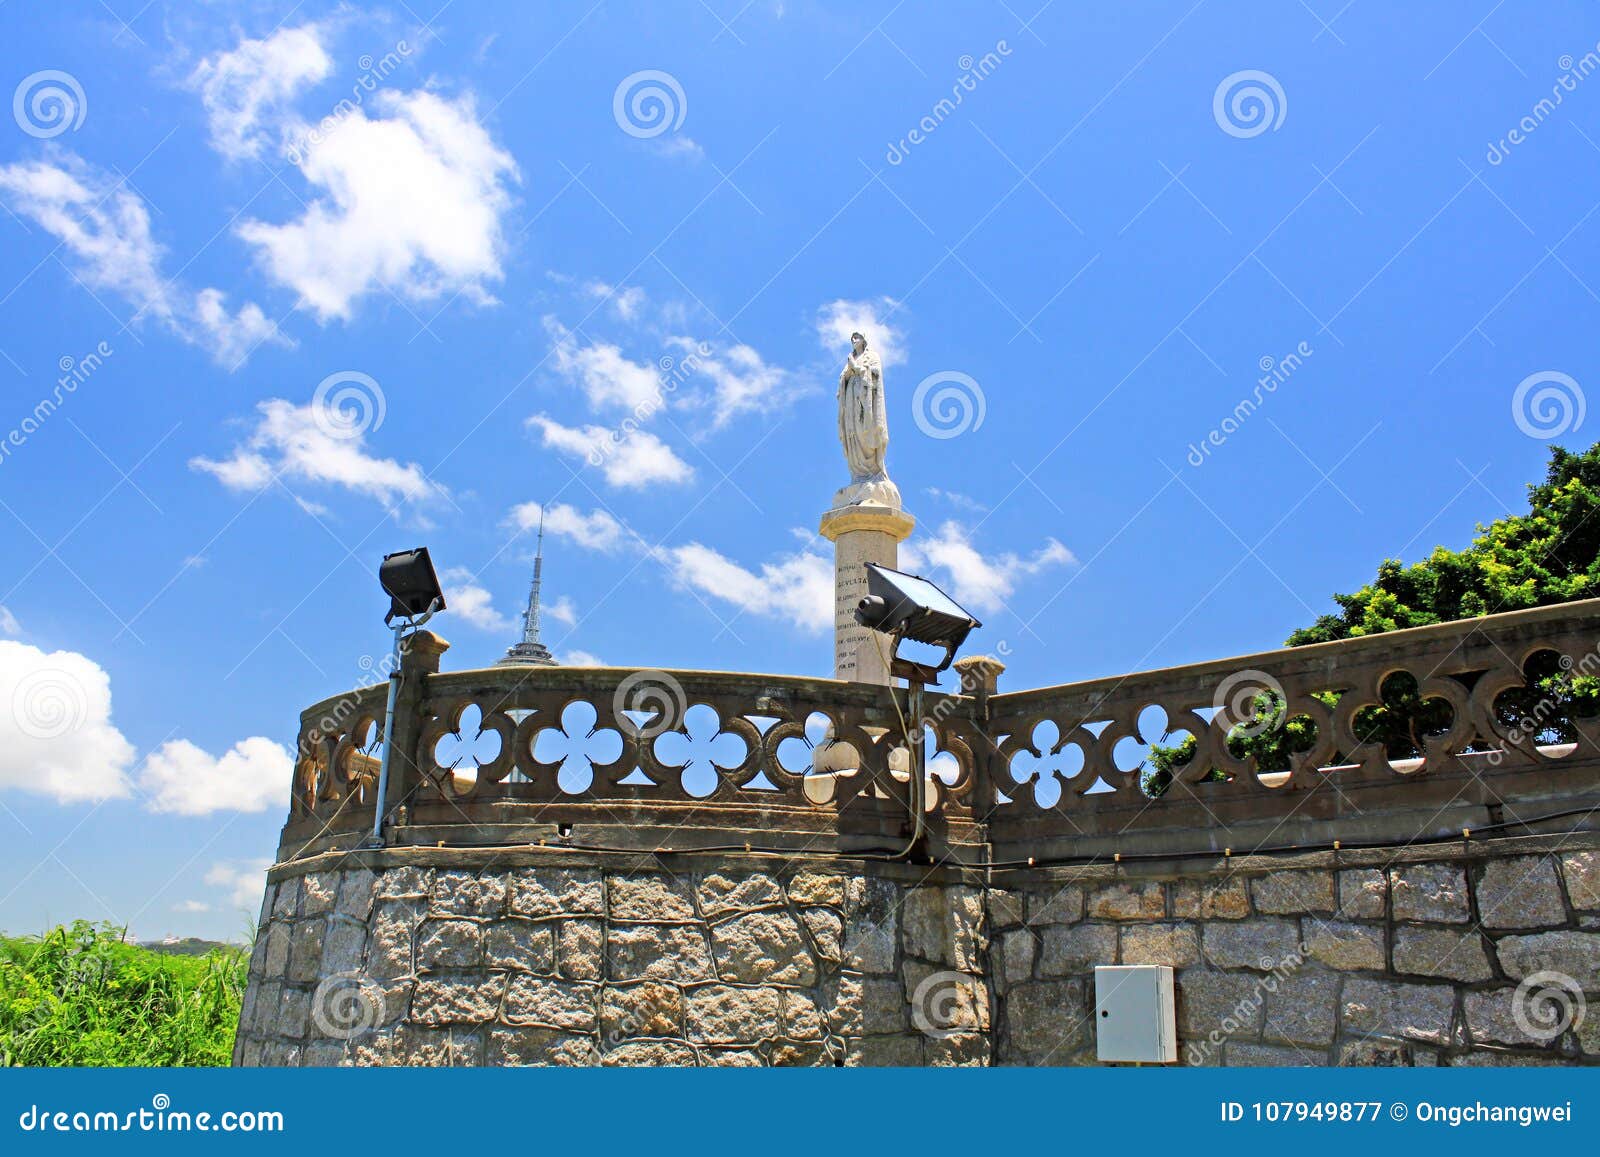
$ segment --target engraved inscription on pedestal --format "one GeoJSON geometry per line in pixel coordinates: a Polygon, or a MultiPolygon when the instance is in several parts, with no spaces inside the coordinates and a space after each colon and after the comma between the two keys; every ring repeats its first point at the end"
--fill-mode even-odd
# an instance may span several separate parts
{"type": "Polygon", "coordinates": [[[886,685],[890,680],[880,640],[854,621],[855,608],[867,592],[865,563],[897,567],[898,543],[904,540],[914,527],[914,519],[902,511],[873,506],[851,506],[829,511],[821,520],[820,533],[835,543],[835,678],[886,685]]]}

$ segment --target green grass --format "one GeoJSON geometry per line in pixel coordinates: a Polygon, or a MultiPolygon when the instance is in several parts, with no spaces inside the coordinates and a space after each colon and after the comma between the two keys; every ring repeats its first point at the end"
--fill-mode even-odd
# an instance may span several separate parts
{"type": "Polygon", "coordinates": [[[229,1064],[248,966],[247,951],[225,946],[201,956],[175,955],[124,942],[122,929],[77,920],[38,937],[0,937],[0,1066],[220,1066],[229,1064]]]}

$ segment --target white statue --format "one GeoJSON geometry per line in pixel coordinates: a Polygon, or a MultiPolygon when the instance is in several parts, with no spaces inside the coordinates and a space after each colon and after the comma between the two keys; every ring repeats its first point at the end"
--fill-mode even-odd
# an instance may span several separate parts
{"type": "Polygon", "coordinates": [[[838,492],[834,501],[835,508],[850,505],[881,505],[899,509],[901,500],[897,487],[889,480],[886,470],[886,452],[889,439],[881,361],[868,347],[865,336],[857,331],[851,335],[852,349],[841,372],[838,391],[838,431],[851,477],[851,484],[838,492]]]}

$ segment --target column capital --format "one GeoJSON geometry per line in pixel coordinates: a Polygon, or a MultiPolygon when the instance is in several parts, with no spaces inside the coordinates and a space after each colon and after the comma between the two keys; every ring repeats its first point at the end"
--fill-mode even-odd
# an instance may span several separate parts
{"type": "Polygon", "coordinates": [[[869,531],[887,535],[896,543],[903,541],[910,535],[915,526],[915,519],[904,511],[887,507],[861,505],[831,509],[822,516],[818,532],[827,539],[836,542],[841,535],[854,531],[869,531]]]}

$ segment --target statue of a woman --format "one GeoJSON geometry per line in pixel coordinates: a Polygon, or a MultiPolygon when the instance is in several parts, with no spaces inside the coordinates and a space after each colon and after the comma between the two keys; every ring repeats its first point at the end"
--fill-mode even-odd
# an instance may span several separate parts
{"type": "Polygon", "coordinates": [[[881,363],[877,355],[868,348],[865,336],[858,332],[851,334],[852,349],[841,372],[838,391],[838,431],[851,477],[851,484],[836,495],[835,506],[870,504],[900,507],[900,494],[886,474],[886,453],[889,440],[881,363]]]}

